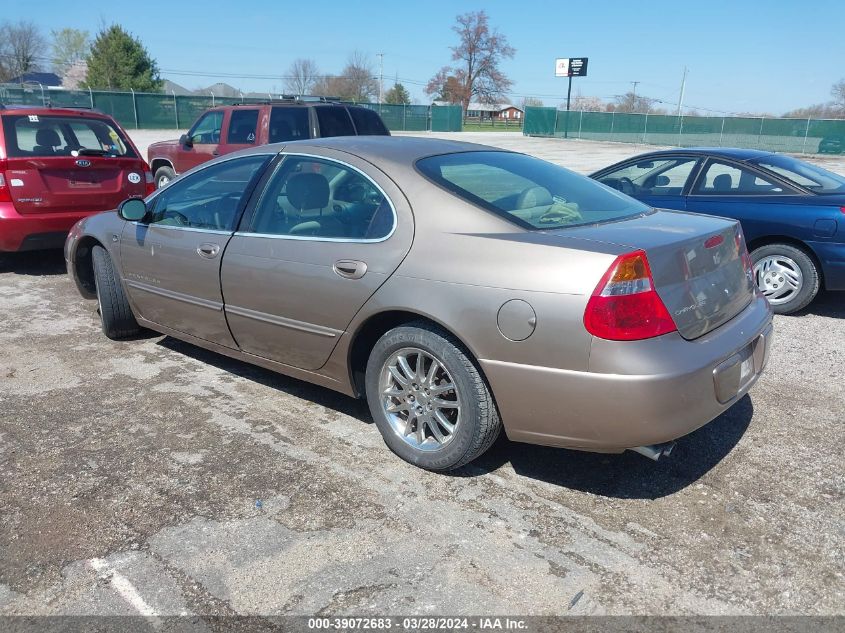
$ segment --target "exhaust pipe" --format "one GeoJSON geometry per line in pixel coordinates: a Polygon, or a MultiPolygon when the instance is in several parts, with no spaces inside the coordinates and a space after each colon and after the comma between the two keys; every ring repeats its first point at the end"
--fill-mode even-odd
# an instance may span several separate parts
{"type": "Polygon", "coordinates": [[[649,458],[656,461],[662,456],[669,456],[671,453],[676,443],[673,441],[665,443],[645,446],[641,446],[630,448],[629,450],[636,452],[649,458]]]}

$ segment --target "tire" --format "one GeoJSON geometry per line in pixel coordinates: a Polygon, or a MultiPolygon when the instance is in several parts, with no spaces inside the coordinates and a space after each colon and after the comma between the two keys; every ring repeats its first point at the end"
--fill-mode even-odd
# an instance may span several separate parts
{"type": "Polygon", "coordinates": [[[173,169],[167,166],[162,166],[156,170],[154,178],[156,184],[156,188],[159,189],[163,187],[172,180],[175,179],[176,175],[173,169]]]}
{"type": "Polygon", "coordinates": [[[814,299],[820,289],[820,277],[815,261],[804,251],[788,244],[776,243],[763,246],[754,250],[751,254],[754,271],[754,277],[758,287],[768,299],[774,312],[778,314],[791,314],[804,308],[814,299]],[[784,290],[792,289],[789,293],[781,296],[784,290]]]}
{"type": "Polygon", "coordinates": [[[132,312],[122,284],[114,268],[110,255],[101,245],[93,246],[92,254],[96,291],[101,319],[103,332],[110,339],[117,340],[129,337],[138,333],[140,328],[132,312]]]}
{"type": "Polygon", "coordinates": [[[365,378],[366,395],[372,416],[386,444],[394,453],[409,463],[430,471],[449,471],[465,465],[488,450],[498,436],[502,425],[491,393],[479,369],[460,343],[447,332],[427,322],[418,321],[389,330],[377,341],[369,356],[365,378]],[[409,383],[403,388],[396,376],[396,371],[409,383]],[[423,377],[418,372],[419,358],[423,359],[423,377]],[[408,374],[399,358],[405,356],[405,366],[413,371],[408,374]],[[394,412],[387,411],[389,407],[399,408],[394,412]],[[414,417],[409,425],[412,408],[414,417]],[[435,360],[440,367],[432,366],[435,360]]]}

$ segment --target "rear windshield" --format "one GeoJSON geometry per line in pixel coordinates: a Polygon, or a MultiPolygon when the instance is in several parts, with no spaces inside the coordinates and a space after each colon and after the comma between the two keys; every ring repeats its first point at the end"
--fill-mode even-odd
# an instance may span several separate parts
{"type": "Polygon", "coordinates": [[[424,176],[461,198],[499,215],[525,228],[536,230],[552,229],[612,221],[643,214],[649,211],[649,207],[593,180],[542,160],[521,154],[496,151],[482,151],[433,156],[417,161],[416,166],[424,176]]]}
{"type": "Polygon", "coordinates": [[[35,157],[97,155],[137,157],[123,135],[107,120],[94,118],[33,115],[4,115],[2,119],[6,145],[7,157],[35,157]]]}
{"type": "Polygon", "coordinates": [[[308,108],[304,107],[273,107],[271,111],[270,121],[269,138],[270,143],[300,140],[309,138],[309,125],[308,108]]]}
{"type": "Polygon", "coordinates": [[[355,136],[355,130],[351,118],[346,108],[342,106],[320,106],[315,108],[320,129],[320,137],[346,136],[355,136]]]}
{"type": "Polygon", "coordinates": [[[350,107],[349,112],[355,124],[358,135],[390,135],[389,131],[378,114],[372,110],[360,107],[350,107]]]}
{"type": "Polygon", "coordinates": [[[838,194],[845,193],[845,178],[815,165],[783,155],[773,155],[752,161],[762,167],[770,170],[802,187],[821,194],[838,194]]]}

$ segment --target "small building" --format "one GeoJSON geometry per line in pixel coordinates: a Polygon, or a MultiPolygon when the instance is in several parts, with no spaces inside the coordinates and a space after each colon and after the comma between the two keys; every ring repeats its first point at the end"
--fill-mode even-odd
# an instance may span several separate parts
{"type": "Polygon", "coordinates": [[[486,104],[470,102],[468,105],[466,115],[468,119],[489,120],[494,121],[498,120],[503,121],[521,121],[524,115],[523,110],[511,104],[486,104]]]}

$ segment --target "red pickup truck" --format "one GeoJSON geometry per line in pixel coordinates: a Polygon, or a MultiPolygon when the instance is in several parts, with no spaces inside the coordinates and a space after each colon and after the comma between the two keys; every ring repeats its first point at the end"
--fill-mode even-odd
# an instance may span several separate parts
{"type": "Polygon", "coordinates": [[[201,115],[186,134],[179,139],[154,143],[148,147],[148,162],[154,174],[156,186],[160,188],[178,175],[216,156],[263,144],[322,137],[358,135],[390,135],[388,129],[378,114],[371,109],[327,101],[282,100],[255,104],[240,104],[211,108],[201,115]]]}

